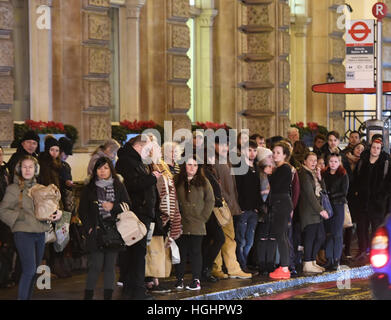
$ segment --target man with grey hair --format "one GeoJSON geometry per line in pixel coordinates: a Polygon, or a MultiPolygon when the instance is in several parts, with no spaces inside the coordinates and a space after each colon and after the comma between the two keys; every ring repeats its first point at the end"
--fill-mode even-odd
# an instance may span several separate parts
{"type": "Polygon", "coordinates": [[[300,136],[298,128],[292,127],[288,129],[287,134],[288,139],[291,141],[293,147],[295,142],[300,140],[300,136]]]}

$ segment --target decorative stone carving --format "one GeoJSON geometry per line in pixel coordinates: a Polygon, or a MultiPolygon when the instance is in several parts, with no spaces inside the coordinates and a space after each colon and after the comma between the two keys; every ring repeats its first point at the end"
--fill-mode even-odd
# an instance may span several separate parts
{"type": "Polygon", "coordinates": [[[85,107],[89,108],[98,107],[111,107],[111,90],[109,82],[105,81],[93,81],[85,80],[84,84],[84,88],[85,96],[86,100],[85,107]]]}
{"type": "Polygon", "coordinates": [[[279,91],[279,99],[278,108],[280,112],[289,112],[290,104],[290,99],[291,99],[290,95],[290,91],[286,88],[281,88],[279,91]]]}
{"type": "Polygon", "coordinates": [[[187,20],[189,16],[190,10],[189,0],[168,0],[168,19],[171,20],[187,20]]]}
{"type": "Polygon", "coordinates": [[[111,126],[110,117],[108,116],[91,115],[89,118],[90,130],[89,134],[90,140],[95,141],[103,141],[107,139],[111,136],[111,126]]]}
{"type": "Polygon", "coordinates": [[[96,40],[103,41],[110,41],[111,25],[111,21],[107,14],[95,14],[89,13],[84,15],[84,19],[86,19],[84,32],[84,41],[92,41],[96,40]]]}
{"type": "Polygon", "coordinates": [[[245,128],[250,130],[250,135],[256,133],[258,133],[264,136],[269,137],[273,136],[275,131],[273,129],[275,126],[272,124],[276,121],[274,117],[248,117],[246,118],[242,118],[242,128],[245,128]]]}
{"type": "Polygon", "coordinates": [[[10,40],[0,40],[0,67],[13,67],[14,65],[14,46],[12,41],[10,40]]]}
{"type": "Polygon", "coordinates": [[[93,7],[104,8],[109,8],[110,4],[110,0],[84,0],[85,7],[89,8],[93,7]]]}
{"type": "Polygon", "coordinates": [[[88,64],[88,74],[106,74],[106,75],[110,74],[111,70],[111,53],[109,49],[108,48],[100,47],[89,47],[84,50],[87,50],[88,64]]]}
{"type": "Polygon", "coordinates": [[[190,108],[190,88],[186,85],[170,85],[168,88],[168,112],[176,112],[180,111],[183,112],[187,112],[190,108]]]}
{"type": "Polygon", "coordinates": [[[343,61],[345,59],[346,51],[345,41],[343,39],[337,38],[333,38],[331,39],[332,43],[332,55],[333,59],[339,60],[343,61]]]}
{"type": "Polygon", "coordinates": [[[182,113],[183,114],[168,114],[167,119],[168,117],[168,120],[172,121],[172,134],[173,134],[172,138],[174,139],[174,132],[180,129],[186,129],[191,130],[191,122],[189,118],[186,114],[182,113]]]}
{"type": "Polygon", "coordinates": [[[244,26],[245,25],[261,25],[274,26],[274,22],[275,20],[272,9],[274,8],[268,4],[264,4],[266,5],[253,5],[246,6],[244,10],[242,11],[243,13],[243,17],[242,17],[244,26]]]}
{"type": "Polygon", "coordinates": [[[14,83],[13,78],[9,77],[0,77],[0,105],[12,105],[14,100],[14,83]]]}
{"type": "Polygon", "coordinates": [[[177,24],[169,24],[168,26],[169,30],[168,34],[169,40],[169,46],[170,48],[179,49],[185,50],[187,52],[190,46],[190,34],[189,29],[187,25],[177,24]]]}
{"type": "Polygon", "coordinates": [[[272,82],[273,80],[271,77],[272,74],[271,69],[272,71],[271,63],[269,62],[252,62],[250,63],[243,63],[244,71],[244,78],[249,80],[247,81],[267,81],[272,82]]]}
{"type": "Polygon", "coordinates": [[[243,105],[249,110],[255,110],[259,111],[270,112],[275,111],[273,110],[274,100],[274,90],[268,89],[261,89],[259,90],[245,90],[243,94],[243,100],[244,98],[243,105]]]}
{"type": "Polygon", "coordinates": [[[11,144],[11,143],[14,139],[14,132],[12,115],[10,111],[6,111],[4,112],[0,112],[0,140],[3,144],[3,145],[7,144],[11,144]]]}
{"type": "Polygon", "coordinates": [[[10,2],[4,2],[0,1],[0,29],[5,30],[12,30],[14,26],[14,23],[13,8],[10,2]]]}
{"type": "Polygon", "coordinates": [[[191,76],[190,71],[190,59],[186,56],[173,55],[169,55],[168,60],[168,65],[169,79],[167,80],[185,80],[187,81],[190,77],[191,76]]]}
{"type": "Polygon", "coordinates": [[[331,72],[335,79],[335,81],[345,81],[345,68],[342,64],[331,64],[331,72]]]}
{"type": "Polygon", "coordinates": [[[241,33],[242,45],[242,49],[244,53],[253,54],[266,54],[274,55],[275,48],[274,41],[272,41],[272,37],[273,33],[265,33],[251,34],[247,34],[241,33]]]}

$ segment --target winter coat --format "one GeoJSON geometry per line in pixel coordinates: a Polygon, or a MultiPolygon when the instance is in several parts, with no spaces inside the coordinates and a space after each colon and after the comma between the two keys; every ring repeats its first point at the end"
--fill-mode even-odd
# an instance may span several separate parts
{"type": "Polygon", "coordinates": [[[13,181],[14,172],[16,165],[21,158],[27,155],[34,156],[32,157],[38,158],[38,154],[36,153],[31,154],[29,153],[20,145],[17,150],[11,157],[8,162],[7,165],[9,172],[10,178],[11,176],[11,181],[13,181]]]}
{"type": "Polygon", "coordinates": [[[341,165],[333,176],[331,173],[329,168],[323,171],[322,175],[326,188],[331,204],[345,204],[347,201],[347,197],[349,186],[349,179],[345,169],[341,165]]]}
{"type": "Polygon", "coordinates": [[[38,160],[40,167],[40,171],[38,179],[39,183],[46,186],[52,184],[56,185],[59,189],[61,188],[60,183],[60,176],[62,168],[62,164],[60,159],[54,160],[48,152],[43,152],[39,154],[38,160]]]}
{"type": "MultiPolygon", "coordinates": [[[[79,208],[79,216],[84,228],[87,237],[86,242],[87,250],[90,252],[94,252],[98,250],[97,245],[97,226],[99,226],[99,208],[98,201],[97,188],[94,183],[93,185],[89,185],[91,184],[84,186],[81,194],[79,208]],[[94,230],[89,234],[90,229],[94,230]]],[[[127,192],[125,186],[121,182],[114,180],[113,187],[114,185],[115,202],[114,200],[113,208],[110,212],[113,219],[116,219],[117,215],[122,212],[120,205],[122,202],[126,202],[130,207],[130,200],[127,192]]]]}
{"type": "Polygon", "coordinates": [[[178,175],[175,178],[177,189],[177,193],[182,219],[183,235],[206,235],[206,229],[205,224],[211,216],[215,201],[212,186],[207,179],[205,186],[201,186],[197,187],[190,183],[190,191],[186,193],[184,183],[178,184],[178,175]],[[187,193],[188,198],[185,197],[187,193]]]}
{"type": "Polygon", "coordinates": [[[204,167],[204,172],[206,177],[210,183],[212,187],[214,195],[215,201],[215,207],[221,207],[223,206],[222,199],[222,194],[220,185],[214,173],[206,167],[204,167]]]}
{"type": "Polygon", "coordinates": [[[388,199],[390,198],[391,192],[391,167],[390,169],[391,162],[387,153],[383,152],[380,155],[377,161],[372,165],[370,165],[370,159],[369,154],[363,152],[353,174],[353,186],[352,186],[354,194],[357,198],[361,212],[368,212],[373,217],[382,219],[386,212],[388,199]],[[373,170],[370,172],[370,167],[373,170]]]}
{"type": "Polygon", "coordinates": [[[216,160],[215,169],[217,174],[217,178],[220,184],[221,188],[222,196],[226,202],[233,216],[240,215],[242,211],[238,203],[238,195],[236,185],[235,177],[231,173],[231,166],[228,164],[220,164],[216,156],[216,160]]]}
{"type": "Polygon", "coordinates": [[[3,164],[0,165],[0,202],[3,198],[7,187],[10,182],[10,178],[8,170],[7,165],[4,161],[3,164]]]}
{"type": "MultiPolygon", "coordinates": [[[[299,179],[300,183],[300,194],[298,206],[298,210],[300,217],[301,230],[303,230],[307,225],[319,223],[323,220],[319,213],[325,209],[321,206],[320,197],[317,197],[315,193],[316,187],[314,179],[312,173],[303,167],[298,170],[299,179]]],[[[322,179],[321,184],[322,188],[326,188],[322,179]]]]}
{"type": "Polygon", "coordinates": [[[124,179],[124,183],[130,198],[132,206],[131,205],[132,210],[144,224],[149,225],[149,223],[155,219],[155,215],[159,207],[158,194],[156,186],[157,182],[156,178],[152,173],[150,168],[142,162],[141,156],[137,152],[128,142],[124,147],[120,148],[118,152],[118,160],[116,164],[116,170],[124,179]]]}
{"type": "Polygon", "coordinates": [[[24,187],[22,193],[22,199],[20,199],[21,190],[19,184],[19,179],[16,175],[14,178],[14,183],[8,186],[4,197],[0,204],[0,220],[4,222],[9,228],[10,226],[12,232],[41,233],[48,231],[50,224],[45,221],[40,221],[35,218],[33,199],[28,194],[30,188],[36,184],[35,179],[27,181],[25,181],[24,187]]]}

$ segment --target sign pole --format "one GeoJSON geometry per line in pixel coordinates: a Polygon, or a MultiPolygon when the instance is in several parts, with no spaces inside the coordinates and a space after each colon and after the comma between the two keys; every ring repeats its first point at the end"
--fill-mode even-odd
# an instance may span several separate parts
{"type": "Polygon", "coordinates": [[[383,84],[382,80],[383,76],[382,72],[383,68],[382,61],[382,21],[378,19],[377,24],[377,36],[376,49],[377,47],[376,54],[376,65],[377,63],[376,70],[376,89],[377,87],[376,94],[376,116],[377,120],[382,120],[382,113],[383,91],[383,84]]]}

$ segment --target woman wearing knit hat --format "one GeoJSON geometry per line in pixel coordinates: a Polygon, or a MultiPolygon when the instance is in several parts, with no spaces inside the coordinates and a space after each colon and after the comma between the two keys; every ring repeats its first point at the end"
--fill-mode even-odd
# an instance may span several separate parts
{"type": "MultiPolygon", "coordinates": [[[[45,139],[45,151],[39,154],[38,160],[40,167],[40,173],[38,179],[39,183],[46,186],[52,184],[56,185],[63,195],[63,191],[60,182],[60,178],[62,167],[60,156],[60,146],[59,141],[52,136],[48,135],[45,139]]],[[[48,245],[45,255],[51,268],[52,272],[61,278],[71,277],[71,270],[65,270],[65,266],[63,252],[56,253],[53,247],[53,243],[48,245]]],[[[61,209],[65,208],[61,200],[60,205],[61,209]]]]}

